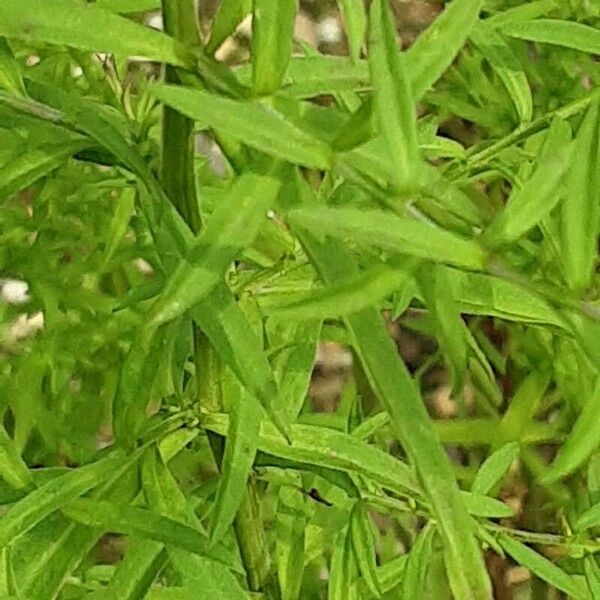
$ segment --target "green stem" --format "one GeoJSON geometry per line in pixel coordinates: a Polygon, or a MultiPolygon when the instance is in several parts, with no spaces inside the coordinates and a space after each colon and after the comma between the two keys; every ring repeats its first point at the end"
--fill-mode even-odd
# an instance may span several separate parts
{"type": "MultiPolygon", "coordinates": [[[[194,161],[195,155],[194,122],[173,109],[165,106],[163,117],[161,171],[161,182],[168,197],[195,235],[200,231],[202,224],[196,188],[194,161]]],[[[260,499],[254,482],[248,482],[246,495],[234,523],[234,528],[250,591],[276,594],[270,575],[270,557],[260,514],[260,499]]],[[[198,327],[194,325],[193,332],[198,404],[204,403],[212,410],[220,410],[219,368],[218,361],[210,342],[198,327]]],[[[199,46],[199,33],[197,21],[197,0],[162,0],[163,16],[165,31],[188,48],[199,46]]],[[[219,437],[213,434],[209,438],[215,461],[220,468],[224,447],[219,437]]],[[[181,78],[175,68],[166,66],[165,79],[168,83],[182,84],[181,78]]]]}

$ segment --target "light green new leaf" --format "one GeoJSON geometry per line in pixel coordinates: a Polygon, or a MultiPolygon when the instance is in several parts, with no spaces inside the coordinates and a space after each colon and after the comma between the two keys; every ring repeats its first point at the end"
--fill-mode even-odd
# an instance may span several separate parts
{"type": "Polygon", "coordinates": [[[426,304],[433,318],[437,340],[443,350],[451,371],[453,391],[461,393],[467,368],[468,346],[467,347],[466,327],[463,321],[459,310],[459,306],[454,297],[448,293],[450,285],[449,271],[440,265],[426,265],[421,268],[417,277],[426,304]]]}
{"type": "Polygon", "coordinates": [[[232,374],[228,372],[222,385],[223,401],[225,408],[229,407],[229,426],[217,492],[215,500],[210,539],[211,545],[220,540],[232,524],[245,495],[247,481],[250,474],[256,453],[261,419],[261,412],[259,406],[239,384],[232,374]]]}
{"type": "Polygon", "coordinates": [[[51,6],[44,0],[29,0],[25,3],[8,0],[0,0],[0,35],[10,38],[19,39],[29,44],[44,43],[68,46],[86,51],[114,53],[123,57],[134,56],[178,66],[190,66],[194,63],[192,55],[174,40],[162,32],[149,28],[91,4],[86,4],[76,0],[52,0],[51,6]]]}
{"type": "MultiPolygon", "coordinates": [[[[321,466],[330,469],[359,474],[371,479],[381,485],[404,494],[408,490],[418,494],[419,488],[410,469],[406,464],[375,447],[367,444],[355,436],[324,427],[296,424],[291,426],[292,443],[288,444],[269,422],[262,421],[257,449],[267,454],[299,463],[321,466]]],[[[203,419],[203,424],[207,429],[226,436],[228,429],[228,420],[225,415],[211,414],[203,419]]]]}
{"type": "Polygon", "coordinates": [[[402,590],[402,600],[407,600],[421,598],[425,595],[425,588],[427,580],[427,573],[431,558],[434,536],[437,531],[430,520],[426,525],[419,533],[408,555],[408,559],[403,569],[402,590]]]}
{"type": "Polygon", "coordinates": [[[266,95],[271,94],[279,88],[284,77],[292,52],[294,24],[297,0],[279,0],[274,3],[270,0],[253,0],[253,13],[251,51],[253,88],[254,93],[258,95],[266,95]]]}
{"type": "Polygon", "coordinates": [[[406,71],[411,74],[411,87],[414,100],[419,101],[427,90],[438,80],[453,62],[457,54],[465,44],[472,28],[476,23],[482,4],[482,0],[452,0],[446,7],[440,16],[421,34],[406,53],[406,71]]]}
{"type": "Polygon", "coordinates": [[[472,30],[470,36],[471,41],[485,58],[498,75],[509,93],[517,111],[521,123],[527,123],[532,119],[533,103],[531,90],[523,68],[513,51],[500,34],[491,27],[484,21],[480,21],[472,30]]]}
{"type": "Polygon", "coordinates": [[[349,527],[344,527],[337,535],[333,543],[333,550],[329,567],[330,574],[328,582],[328,600],[357,600],[356,590],[351,587],[351,585],[357,572],[355,562],[352,558],[351,539],[349,527]]]}
{"type": "Polygon", "coordinates": [[[0,597],[9,600],[13,598],[16,600],[17,596],[16,594],[17,588],[11,558],[11,547],[5,547],[0,550],[0,597]]]}
{"type": "Polygon", "coordinates": [[[589,284],[597,257],[597,245],[598,225],[600,217],[600,175],[598,167],[600,159],[600,102],[596,99],[590,106],[576,135],[574,153],[576,159],[571,161],[570,169],[567,175],[566,194],[560,208],[562,257],[567,283],[572,290],[582,291],[589,284]]]}
{"type": "Polygon", "coordinates": [[[162,516],[148,510],[123,504],[118,504],[103,500],[79,499],[65,507],[62,511],[70,518],[85,525],[105,531],[146,538],[167,545],[185,550],[191,553],[209,557],[213,560],[220,562],[229,568],[237,568],[236,564],[231,559],[231,554],[218,546],[208,550],[208,538],[201,532],[174,519],[162,516]]]}
{"type": "Polygon", "coordinates": [[[600,597],[600,568],[596,561],[596,557],[592,555],[589,555],[583,558],[584,566],[584,571],[587,584],[592,598],[596,598],[600,597]]]}
{"type": "Polygon", "coordinates": [[[163,324],[184,314],[208,294],[223,278],[226,270],[239,254],[253,242],[266,215],[267,208],[274,203],[280,186],[276,180],[251,174],[245,174],[237,180],[227,196],[212,214],[209,221],[167,282],[165,289],[149,310],[149,327],[157,328],[163,324]]]}
{"type": "Polygon", "coordinates": [[[252,6],[252,0],[222,0],[219,4],[218,8],[213,20],[210,38],[206,46],[206,51],[213,55],[229,35],[231,35],[242,20],[250,11],[252,6]]]}
{"type": "Polygon", "coordinates": [[[379,598],[381,597],[381,590],[377,576],[375,540],[367,512],[363,501],[357,501],[350,514],[349,528],[353,551],[358,567],[363,579],[372,594],[379,598]]]}
{"type": "Polygon", "coordinates": [[[90,145],[89,141],[82,139],[73,139],[55,143],[45,143],[24,148],[22,153],[16,157],[12,157],[8,163],[0,166],[0,201],[5,200],[34,183],[41,178],[49,174],[63,164],[72,156],[90,145]]]}
{"type": "Polygon", "coordinates": [[[500,30],[508,36],[530,41],[557,45],[593,54],[600,54],[600,30],[588,25],[571,21],[555,19],[536,19],[524,21],[518,21],[501,24],[500,30]]]}
{"type": "Polygon", "coordinates": [[[581,514],[576,520],[574,524],[576,531],[583,531],[593,527],[597,527],[600,523],[600,504],[596,504],[581,514]]]}
{"type": "Polygon", "coordinates": [[[477,472],[471,488],[472,492],[478,494],[488,494],[501,480],[504,477],[519,454],[520,448],[518,442],[509,442],[488,456],[477,472]]]}
{"type": "Polygon", "coordinates": [[[364,42],[367,25],[367,17],[365,7],[363,0],[339,0],[339,4],[344,24],[351,57],[356,64],[360,58],[361,53],[364,42]]]}
{"type": "Polygon", "coordinates": [[[461,496],[470,514],[477,517],[490,518],[509,518],[515,516],[515,510],[503,502],[485,495],[477,494],[461,490],[461,496]]]}
{"type": "Polygon", "coordinates": [[[506,244],[516,240],[541,221],[557,204],[563,193],[560,185],[564,175],[569,166],[573,147],[571,140],[571,129],[568,123],[556,117],[547,134],[534,171],[522,188],[513,191],[503,211],[499,213],[484,233],[483,238],[490,245],[506,244]]]}
{"type": "Polygon", "coordinates": [[[301,165],[321,169],[329,169],[332,159],[332,151],[325,143],[311,136],[288,121],[278,112],[257,102],[240,102],[195,89],[184,88],[180,86],[157,85],[152,87],[152,93],[159,100],[191,118],[200,122],[201,126],[213,128],[219,132],[273,156],[301,165]]]}
{"type": "Polygon", "coordinates": [[[403,56],[398,51],[394,21],[387,0],[374,0],[370,6],[369,45],[369,66],[372,82],[375,89],[375,111],[381,132],[385,140],[394,165],[395,183],[401,191],[405,192],[415,188],[417,184],[417,172],[420,164],[416,125],[416,113],[403,56]]]}
{"type": "Polygon", "coordinates": [[[116,206],[107,231],[106,241],[103,259],[103,266],[105,269],[118,247],[121,243],[129,225],[129,222],[134,211],[135,203],[135,190],[130,188],[123,191],[116,203],[116,206]]]}
{"type": "Polygon", "coordinates": [[[18,64],[14,57],[10,47],[4,38],[0,38],[0,89],[6,90],[12,94],[26,96],[26,91],[18,64]]]}
{"type": "Polygon", "coordinates": [[[500,534],[498,540],[503,549],[519,564],[525,567],[537,576],[567,594],[575,600],[587,600],[588,596],[584,587],[580,585],[578,581],[544,557],[530,548],[504,534],[500,534]]]}
{"type": "Polygon", "coordinates": [[[9,484],[11,488],[20,492],[26,492],[33,489],[35,486],[31,473],[17,450],[13,441],[9,436],[4,427],[0,424],[0,476],[9,484]]]}
{"type": "Polygon", "coordinates": [[[534,0],[497,13],[486,19],[486,23],[496,27],[504,25],[508,23],[533,19],[547,14],[556,8],[558,0],[534,0]]]}
{"type": "Polygon", "coordinates": [[[571,473],[579,467],[592,453],[600,444],[600,421],[597,417],[600,413],[600,381],[598,379],[591,397],[586,400],[583,409],[564,443],[560,448],[556,458],[545,473],[542,479],[543,483],[551,483],[571,473]]]}
{"type": "Polygon", "coordinates": [[[476,241],[468,240],[428,223],[378,210],[363,210],[347,208],[316,207],[293,209],[288,216],[288,223],[312,231],[317,235],[327,235],[344,239],[350,238],[359,243],[380,248],[401,254],[406,254],[476,270],[482,270],[486,263],[486,252],[476,241]]]}
{"type": "Polygon", "coordinates": [[[127,461],[122,458],[109,458],[78,468],[41,486],[13,505],[4,513],[0,522],[0,547],[4,547],[29,530],[49,515],[104,481],[117,469],[127,461]]]}
{"type": "Polygon", "coordinates": [[[105,599],[110,600],[134,600],[145,597],[155,579],[166,563],[167,557],[163,544],[149,540],[139,540],[134,543],[118,566],[105,591],[105,599]]]}
{"type": "Polygon", "coordinates": [[[96,0],[95,4],[97,7],[114,12],[123,14],[159,10],[161,7],[161,0],[96,0]]]}

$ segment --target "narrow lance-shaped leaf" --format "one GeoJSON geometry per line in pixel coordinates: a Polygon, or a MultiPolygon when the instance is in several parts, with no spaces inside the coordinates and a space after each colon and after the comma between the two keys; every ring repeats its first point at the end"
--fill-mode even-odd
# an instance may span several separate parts
{"type": "Polygon", "coordinates": [[[150,309],[149,319],[150,327],[155,328],[185,313],[209,293],[222,279],[226,270],[234,259],[254,240],[265,217],[267,208],[274,200],[279,189],[279,183],[275,180],[250,174],[246,174],[238,179],[225,200],[214,212],[197,240],[168,281],[164,291],[150,309]]]}
{"type": "Polygon", "coordinates": [[[352,542],[352,546],[358,567],[363,579],[371,592],[378,598],[382,596],[377,574],[375,552],[375,541],[367,513],[363,502],[359,501],[355,503],[350,515],[350,534],[352,542]]]}
{"type": "Polygon", "coordinates": [[[477,20],[482,4],[482,0],[454,0],[445,7],[441,15],[418,37],[416,41],[406,53],[406,69],[411,75],[411,84],[414,100],[419,101],[423,95],[442,75],[455,59],[456,55],[464,45],[471,30],[477,20]]]}
{"type": "Polygon", "coordinates": [[[291,56],[293,39],[294,22],[297,0],[279,0],[275,3],[270,0],[253,0],[253,14],[251,51],[253,83],[253,90],[256,95],[267,95],[273,93],[279,88],[285,74],[291,56]]]}
{"type": "Polygon", "coordinates": [[[580,585],[578,581],[540,554],[528,547],[504,534],[502,534],[498,540],[503,549],[519,564],[525,567],[537,576],[577,600],[587,600],[588,596],[584,587],[580,585]]]}
{"type": "Polygon", "coordinates": [[[342,14],[349,46],[350,46],[350,54],[354,62],[358,62],[361,54],[367,27],[367,17],[363,0],[339,0],[339,4],[342,14]]]}
{"type": "Polygon", "coordinates": [[[533,103],[531,90],[523,68],[515,54],[500,34],[491,27],[485,21],[481,21],[471,30],[470,39],[496,72],[511,96],[521,123],[527,123],[532,119],[533,103]]]}
{"type": "Polygon", "coordinates": [[[597,416],[600,412],[600,381],[598,379],[591,397],[586,400],[582,410],[567,438],[561,447],[554,461],[543,476],[543,483],[551,483],[573,472],[587,459],[600,443],[600,421],[597,416]]]}
{"type": "Polygon", "coordinates": [[[557,3],[561,0],[534,0],[523,4],[519,5],[497,13],[487,18],[486,22],[497,27],[509,23],[519,21],[534,19],[547,14],[557,7],[557,3]]]}
{"type": "Polygon", "coordinates": [[[504,210],[498,214],[485,232],[483,238],[490,245],[506,244],[516,240],[548,215],[561,198],[562,192],[560,184],[568,167],[572,152],[571,129],[566,121],[556,118],[553,122],[547,134],[534,171],[522,188],[513,191],[504,210]]]}
{"type": "Polygon", "coordinates": [[[190,66],[193,61],[191,54],[173,39],[161,32],[147,27],[90,4],[85,4],[75,0],[53,0],[51,7],[45,0],[30,0],[26,3],[0,0],[0,35],[30,43],[47,43],[67,46],[94,52],[108,52],[123,56],[141,56],[147,59],[179,66],[190,66]]]}
{"type": "Polygon", "coordinates": [[[394,22],[387,0],[373,0],[370,10],[369,43],[368,47],[371,78],[375,91],[375,109],[380,129],[387,143],[388,151],[394,163],[395,183],[401,191],[407,191],[417,186],[417,171],[420,165],[416,126],[416,111],[404,62],[404,56],[398,52],[394,22]]]}
{"type": "Polygon", "coordinates": [[[430,521],[418,534],[408,556],[408,560],[403,570],[402,591],[402,596],[403,600],[408,600],[411,598],[419,598],[425,596],[425,587],[427,579],[427,571],[430,563],[434,537],[436,530],[430,521]]]}
{"type": "Polygon", "coordinates": [[[526,21],[516,21],[502,24],[500,28],[506,35],[535,42],[557,45],[593,54],[600,54],[600,30],[590,26],[575,22],[556,19],[535,19],[526,21]]]}
{"type": "Polygon", "coordinates": [[[14,57],[9,45],[6,40],[0,37],[0,89],[4,89],[14,94],[26,96],[25,88],[18,64],[14,57]]]}
{"type": "Polygon", "coordinates": [[[252,0],[222,0],[219,4],[212,25],[210,38],[206,46],[207,53],[213,54],[225,40],[228,36],[232,34],[243,18],[246,15],[250,12],[252,5],[252,0]]]}
{"type": "Polygon", "coordinates": [[[232,524],[246,492],[246,486],[256,454],[261,417],[261,412],[258,404],[252,401],[248,394],[239,384],[232,373],[227,373],[222,384],[224,406],[229,409],[229,427],[222,464],[212,521],[211,536],[211,543],[219,541],[232,524]]]}
{"type": "Polygon", "coordinates": [[[240,102],[195,89],[190,89],[178,86],[158,85],[152,87],[152,92],[156,98],[191,118],[198,120],[202,127],[211,127],[222,133],[268,154],[301,165],[321,169],[329,169],[332,159],[332,151],[325,143],[311,136],[283,118],[281,114],[258,103],[252,102],[240,102]]]}
{"type": "Polygon", "coordinates": [[[571,161],[570,169],[567,175],[567,182],[565,196],[560,208],[562,257],[567,283],[571,289],[580,291],[586,288],[590,281],[597,256],[597,241],[600,212],[600,175],[598,167],[600,159],[600,102],[597,98],[589,107],[575,138],[574,155],[577,159],[571,161]]]}
{"type": "Polygon", "coordinates": [[[30,494],[10,507],[0,521],[0,547],[4,547],[29,530],[49,515],[102,482],[117,468],[127,461],[121,458],[109,458],[74,470],[53,480],[30,493],[30,494]]]}
{"type": "Polygon", "coordinates": [[[477,270],[483,270],[487,260],[485,251],[477,242],[465,239],[431,224],[377,210],[363,210],[348,208],[328,208],[316,206],[314,207],[293,209],[288,216],[288,222],[297,227],[302,227],[312,231],[317,235],[323,234],[341,238],[351,238],[370,247],[374,246],[402,254],[406,254],[442,263],[446,263],[477,270]]]}
{"type": "Polygon", "coordinates": [[[518,442],[509,442],[490,455],[484,462],[478,470],[470,490],[478,494],[488,494],[506,474],[517,457],[520,449],[518,442]]]}
{"type": "Polygon", "coordinates": [[[31,474],[26,464],[21,457],[13,441],[9,436],[4,427],[0,424],[0,475],[13,489],[25,492],[32,489],[35,485],[31,474]]]}

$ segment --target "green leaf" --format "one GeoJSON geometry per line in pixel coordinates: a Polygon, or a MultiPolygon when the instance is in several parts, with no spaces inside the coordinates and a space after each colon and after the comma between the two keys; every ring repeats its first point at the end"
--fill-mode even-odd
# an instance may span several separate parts
{"type": "Polygon", "coordinates": [[[152,94],[162,102],[174,108],[190,118],[198,120],[203,127],[211,127],[219,132],[273,156],[304,166],[320,169],[330,169],[332,158],[331,149],[323,142],[314,138],[284,118],[280,113],[257,102],[240,102],[195,89],[184,88],[180,86],[156,85],[152,87],[152,94]]]}
{"type": "Polygon", "coordinates": [[[600,523],[600,504],[594,504],[593,506],[581,514],[576,520],[574,524],[575,531],[583,531],[593,527],[597,527],[600,523]]]}
{"type": "Polygon", "coordinates": [[[523,68],[513,51],[500,34],[498,33],[484,21],[480,21],[472,30],[470,36],[471,41],[481,53],[496,72],[509,93],[517,111],[521,123],[527,123],[532,119],[533,103],[531,90],[523,68]]]}
{"type": "Polygon", "coordinates": [[[535,19],[505,23],[501,25],[502,32],[508,36],[535,42],[557,45],[593,54],[600,54],[600,30],[590,26],[575,22],[556,19],[535,19]]]}
{"type": "Polygon", "coordinates": [[[501,26],[508,23],[532,19],[542,16],[547,14],[556,8],[558,0],[534,0],[497,13],[487,18],[486,22],[495,26],[501,26]]]}
{"type": "Polygon", "coordinates": [[[339,0],[339,4],[350,49],[350,54],[354,62],[358,63],[364,43],[365,35],[367,27],[367,17],[364,2],[361,0],[339,0]]]}
{"type": "Polygon", "coordinates": [[[106,267],[121,243],[129,225],[129,222],[134,211],[135,201],[135,190],[131,189],[125,189],[117,201],[117,204],[107,231],[106,241],[103,259],[103,266],[106,267]]]}
{"type": "Polygon", "coordinates": [[[333,550],[329,567],[330,574],[328,584],[328,600],[357,600],[356,590],[351,587],[354,576],[357,571],[354,561],[351,560],[351,540],[349,527],[345,527],[338,532],[333,543],[333,550]],[[350,590],[354,591],[354,595],[349,594],[350,590]]]}
{"type": "Polygon", "coordinates": [[[411,74],[411,87],[414,100],[419,101],[427,90],[438,80],[453,62],[457,54],[465,44],[470,33],[477,20],[482,4],[482,0],[453,0],[436,20],[421,34],[406,53],[406,71],[411,74]]]}
{"type": "Polygon", "coordinates": [[[161,4],[160,0],[95,0],[96,7],[122,14],[158,10],[161,8],[161,4]]]}
{"type": "Polygon", "coordinates": [[[381,597],[381,591],[377,576],[375,541],[368,516],[363,502],[359,501],[355,503],[350,515],[350,519],[349,528],[353,551],[362,577],[372,594],[379,598],[381,597]]]}
{"type": "Polygon", "coordinates": [[[133,56],[140,56],[153,61],[162,62],[178,66],[191,66],[193,62],[190,53],[173,39],[161,32],[144,26],[90,4],[85,4],[76,0],[53,0],[51,8],[45,0],[30,0],[25,4],[8,0],[0,0],[0,35],[21,40],[29,44],[46,43],[68,46],[86,51],[113,53],[124,57],[133,56]]]}
{"type": "MultiPolygon", "coordinates": [[[[383,486],[396,491],[409,490],[418,493],[419,489],[407,465],[373,446],[367,444],[354,436],[331,429],[312,425],[295,424],[291,426],[292,443],[288,444],[269,422],[262,421],[257,449],[265,453],[299,463],[322,466],[330,469],[359,474],[369,478],[383,486]]],[[[228,428],[228,418],[224,415],[212,414],[205,417],[203,424],[206,428],[222,435],[226,435],[228,428]]]]}
{"type": "Polygon", "coordinates": [[[253,0],[253,13],[251,51],[253,88],[254,93],[258,95],[270,95],[278,89],[284,77],[292,52],[294,24],[297,4],[296,0],[280,0],[275,3],[269,0],[253,0]]]}
{"type": "Polygon", "coordinates": [[[516,240],[548,215],[561,198],[560,184],[568,167],[572,152],[571,131],[569,124],[561,119],[555,118],[547,134],[534,171],[522,188],[513,191],[503,211],[499,213],[484,233],[484,239],[488,244],[495,245],[506,244],[516,240]]]}
{"type": "Polygon", "coordinates": [[[592,598],[600,597],[600,568],[597,563],[596,559],[592,554],[583,558],[585,578],[592,598]]]}
{"type": "Polygon", "coordinates": [[[419,533],[408,555],[408,559],[403,569],[402,588],[402,598],[407,600],[411,598],[420,598],[424,596],[428,569],[431,560],[433,548],[433,543],[436,530],[430,521],[419,533]]]}
{"type": "Polygon", "coordinates": [[[148,510],[123,504],[118,504],[103,500],[80,499],[65,506],[63,512],[70,518],[85,525],[107,532],[120,533],[144,538],[185,550],[191,553],[209,557],[213,560],[220,562],[230,568],[237,568],[229,553],[218,547],[209,549],[207,537],[199,531],[176,520],[162,516],[148,510]]]}
{"type": "Polygon", "coordinates": [[[581,291],[589,285],[597,257],[597,250],[596,246],[599,220],[600,192],[600,176],[597,169],[600,158],[600,102],[596,99],[590,106],[579,129],[575,138],[574,156],[578,159],[572,160],[567,177],[566,193],[561,205],[561,236],[562,256],[566,280],[571,289],[581,291]]]}
{"type": "Polygon", "coordinates": [[[46,142],[30,147],[24,147],[22,153],[13,158],[7,163],[0,166],[0,201],[8,199],[50,173],[62,165],[72,156],[90,145],[89,141],[81,139],[65,140],[59,142],[46,142]]]}
{"type": "Polygon", "coordinates": [[[348,280],[335,285],[316,289],[307,293],[297,292],[282,294],[274,294],[260,307],[268,314],[273,314],[278,317],[292,320],[333,319],[347,315],[372,305],[379,305],[382,300],[404,287],[411,279],[410,272],[383,266],[372,268],[348,280]]]}
{"type": "Polygon", "coordinates": [[[561,447],[555,459],[545,473],[542,479],[543,483],[551,483],[568,475],[578,468],[592,453],[598,446],[600,442],[600,422],[597,417],[600,412],[600,380],[598,380],[590,397],[585,402],[582,410],[568,436],[561,447]]]}
{"type": "Polygon", "coordinates": [[[587,600],[587,596],[585,588],[579,584],[579,582],[544,557],[528,547],[504,534],[501,534],[498,539],[503,549],[519,564],[525,567],[537,576],[575,599],[587,600]]]}
{"type": "Polygon", "coordinates": [[[229,409],[229,426],[213,514],[210,539],[212,544],[220,540],[232,524],[245,495],[247,481],[250,474],[256,453],[261,419],[261,415],[258,404],[252,401],[230,372],[222,384],[224,406],[229,409]]]}
{"type": "Polygon", "coordinates": [[[470,514],[477,517],[490,518],[507,518],[514,517],[515,513],[514,509],[503,502],[488,496],[465,491],[461,491],[461,495],[470,514]]]}
{"type": "Polygon", "coordinates": [[[155,579],[166,563],[167,557],[163,544],[148,540],[139,540],[134,543],[118,566],[105,591],[107,600],[134,600],[145,597],[155,579]]]}
{"type": "Polygon", "coordinates": [[[398,51],[395,26],[388,1],[374,0],[370,8],[369,47],[369,66],[373,85],[375,89],[375,112],[379,125],[394,165],[395,183],[401,191],[408,191],[415,188],[419,166],[419,152],[416,128],[416,113],[403,56],[398,51]]]}
{"type": "Polygon", "coordinates": [[[213,55],[221,45],[235,30],[244,17],[250,12],[252,5],[252,0],[222,0],[219,4],[212,25],[210,38],[206,46],[206,51],[213,55]]]}
{"type": "Polygon", "coordinates": [[[520,448],[518,442],[509,442],[488,456],[477,472],[471,488],[472,492],[478,494],[488,494],[504,477],[519,454],[520,448]]]}
{"type": "Polygon", "coordinates": [[[4,89],[12,94],[26,96],[26,91],[18,64],[14,57],[10,47],[4,38],[0,38],[0,89],[4,89]]]}
{"type": "Polygon", "coordinates": [[[0,521],[0,547],[4,547],[29,530],[53,512],[62,508],[69,502],[106,480],[111,473],[125,463],[125,458],[108,458],[76,469],[41,486],[13,505],[5,512],[0,521]]]}
{"type": "Polygon", "coordinates": [[[464,239],[432,224],[378,210],[363,210],[347,208],[316,207],[300,208],[290,211],[288,221],[291,225],[308,229],[319,235],[323,234],[345,239],[350,238],[359,243],[374,246],[400,254],[407,254],[437,262],[446,263],[477,270],[482,270],[486,263],[486,254],[476,241],[464,239]]]}
{"type": "Polygon", "coordinates": [[[20,492],[26,492],[33,489],[35,486],[32,475],[16,448],[13,441],[9,436],[4,427],[0,424],[0,475],[10,486],[13,489],[20,492]]]}
{"type": "Polygon", "coordinates": [[[434,321],[436,336],[449,364],[451,373],[453,390],[458,393],[462,393],[463,384],[467,369],[467,358],[468,352],[466,332],[466,328],[459,311],[459,307],[453,296],[447,293],[450,285],[448,270],[438,265],[426,265],[419,271],[418,278],[425,302],[431,313],[434,321]]]}
{"type": "Polygon", "coordinates": [[[148,317],[150,328],[157,328],[167,322],[185,313],[206,296],[224,277],[226,269],[255,238],[262,223],[265,219],[267,208],[274,202],[280,186],[276,180],[251,174],[246,174],[238,179],[227,196],[215,211],[197,239],[171,276],[167,283],[164,291],[151,307],[148,317]]]}

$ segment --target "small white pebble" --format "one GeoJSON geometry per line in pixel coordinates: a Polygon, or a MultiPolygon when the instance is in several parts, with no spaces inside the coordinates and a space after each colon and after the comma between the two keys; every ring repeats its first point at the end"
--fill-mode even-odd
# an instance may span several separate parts
{"type": "Polygon", "coordinates": [[[316,30],[317,28],[317,35],[320,42],[328,43],[332,44],[340,41],[342,37],[342,32],[339,21],[333,17],[327,17],[317,23],[316,30]]]}
{"type": "Polygon", "coordinates": [[[26,64],[28,67],[32,67],[40,63],[40,57],[36,55],[29,55],[26,60],[26,64]]]}
{"type": "Polygon", "coordinates": [[[80,78],[83,74],[83,70],[80,66],[76,66],[71,70],[71,74],[73,78],[80,78]]]}
{"type": "Polygon", "coordinates": [[[154,269],[147,261],[140,257],[139,257],[134,260],[135,265],[142,274],[147,275],[154,273],[154,269]]]}
{"type": "Polygon", "coordinates": [[[9,279],[4,281],[2,285],[2,296],[5,301],[10,304],[22,304],[28,302],[31,297],[27,294],[29,287],[26,281],[16,280],[9,279]]]}
{"type": "Polygon", "coordinates": [[[155,13],[148,18],[147,23],[149,26],[155,29],[163,31],[163,19],[161,14],[159,13],[155,13]]]}

